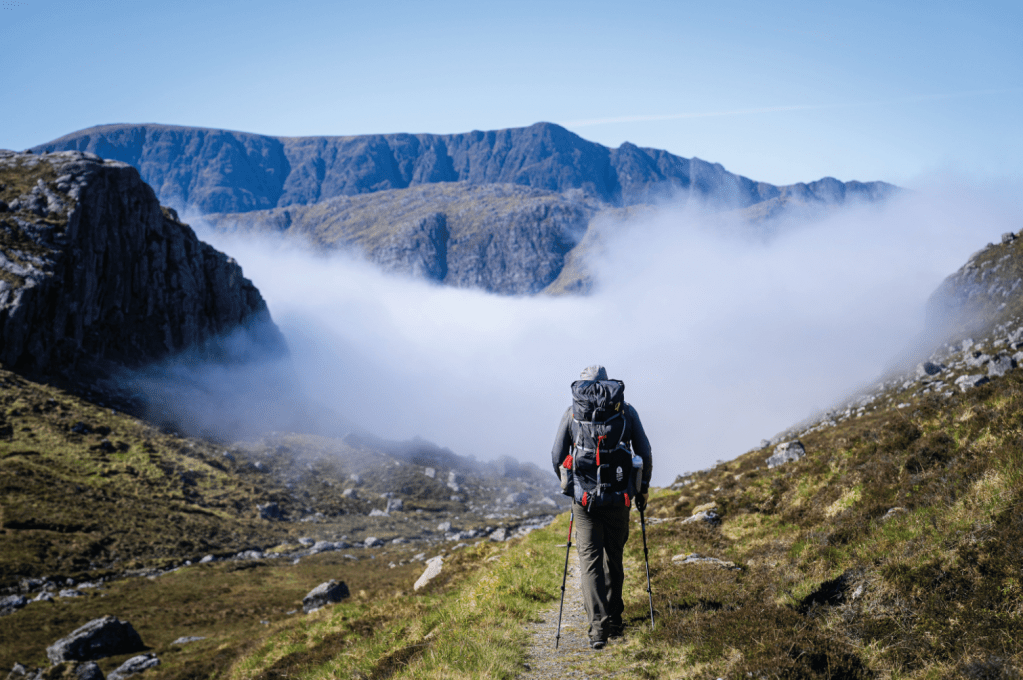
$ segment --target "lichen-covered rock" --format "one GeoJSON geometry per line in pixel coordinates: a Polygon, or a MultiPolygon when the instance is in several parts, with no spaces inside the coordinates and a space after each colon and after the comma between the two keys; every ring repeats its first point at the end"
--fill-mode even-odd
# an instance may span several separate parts
{"type": "Polygon", "coordinates": [[[343,581],[339,582],[331,580],[321,584],[308,593],[303,600],[303,609],[305,613],[309,613],[329,604],[339,602],[350,595],[347,585],[343,581]]]}
{"type": "Polygon", "coordinates": [[[204,243],[170,210],[161,207],[153,191],[130,165],[78,152],[37,155],[0,151],[0,198],[10,203],[8,212],[0,213],[0,362],[10,368],[45,377],[73,377],[80,371],[112,365],[136,367],[194,347],[216,352],[215,339],[240,328],[260,348],[276,356],[286,351],[282,336],[272,322],[263,299],[235,261],[204,243]]]}
{"type": "Polygon", "coordinates": [[[86,661],[143,650],[144,646],[140,637],[131,624],[110,615],[91,621],[80,627],[67,636],[55,642],[46,649],[47,656],[53,664],[69,661],[86,661]]]}

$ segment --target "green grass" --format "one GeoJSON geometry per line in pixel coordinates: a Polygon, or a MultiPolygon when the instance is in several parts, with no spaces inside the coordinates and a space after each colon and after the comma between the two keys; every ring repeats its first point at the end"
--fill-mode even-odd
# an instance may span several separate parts
{"type": "Polygon", "coordinates": [[[521,670],[528,640],[524,625],[552,602],[560,584],[561,558],[555,543],[566,528],[566,516],[549,529],[505,544],[486,543],[459,551],[445,561],[441,576],[418,593],[404,592],[365,604],[343,603],[301,621],[298,625],[285,624],[232,665],[227,678],[266,678],[283,677],[322,678],[346,677],[367,678],[512,678],[521,670]]]}

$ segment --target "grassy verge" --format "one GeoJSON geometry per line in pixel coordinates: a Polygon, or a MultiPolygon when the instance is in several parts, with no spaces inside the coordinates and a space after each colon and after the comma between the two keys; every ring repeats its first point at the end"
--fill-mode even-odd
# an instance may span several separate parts
{"type": "Polygon", "coordinates": [[[307,617],[296,626],[286,622],[232,666],[226,677],[242,679],[289,677],[314,678],[512,678],[522,670],[528,639],[524,623],[536,618],[538,611],[551,605],[559,591],[562,562],[556,543],[567,528],[567,515],[545,530],[502,544],[487,542],[458,551],[445,559],[442,575],[419,592],[399,592],[364,603],[344,603],[307,617]]]}

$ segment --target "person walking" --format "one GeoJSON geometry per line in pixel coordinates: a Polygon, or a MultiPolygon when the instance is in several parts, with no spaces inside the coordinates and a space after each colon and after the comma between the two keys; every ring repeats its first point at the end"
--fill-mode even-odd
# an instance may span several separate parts
{"type": "Polygon", "coordinates": [[[589,638],[592,649],[603,649],[609,637],[620,637],[624,631],[622,588],[624,580],[623,553],[629,533],[629,512],[632,504],[642,511],[646,504],[652,465],[650,444],[636,409],[624,401],[624,382],[609,379],[604,366],[594,365],[583,370],[579,379],[572,384],[573,405],[567,409],[560,422],[552,451],[552,462],[565,494],[572,497],[584,603],[589,623],[589,638]],[[633,462],[634,456],[642,460],[641,473],[633,462]]]}

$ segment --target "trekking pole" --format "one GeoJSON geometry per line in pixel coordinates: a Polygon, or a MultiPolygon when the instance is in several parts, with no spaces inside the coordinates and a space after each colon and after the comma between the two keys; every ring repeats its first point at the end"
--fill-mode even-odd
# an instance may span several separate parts
{"type": "Polygon", "coordinates": [[[645,525],[644,510],[640,508],[641,527],[643,542],[644,555],[646,567],[647,589],[649,601],[651,625],[651,630],[654,630],[654,610],[652,602],[652,594],[649,567],[648,550],[645,529],[645,525]]]}
{"type": "Polygon", "coordinates": [[[561,590],[561,604],[559,608],[559,615],[555,647],[557,650],[560,640],[560,629],[565,595],[569,554],[571,546],[571,541],[574,518],[574,505],[570,515],[570,523],[567,543],[565,565],[561,590]]]}

